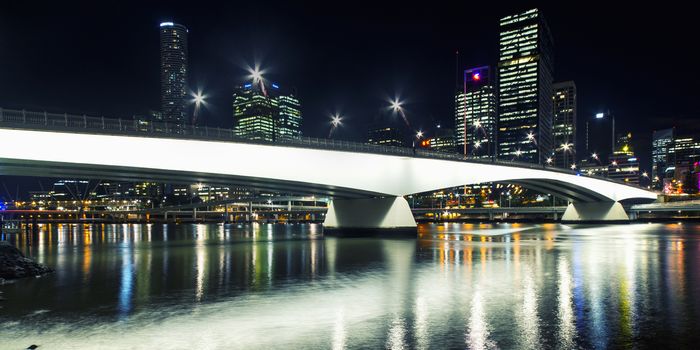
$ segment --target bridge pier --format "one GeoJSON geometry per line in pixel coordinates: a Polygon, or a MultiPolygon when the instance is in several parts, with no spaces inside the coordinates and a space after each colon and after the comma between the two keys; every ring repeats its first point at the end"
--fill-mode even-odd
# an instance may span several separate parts
{"type": "Polygon", "coordinates": [[[384,197],[382,198],[350,199],[337,199],[330,202],[323,226],[325,234],[354,235],[383,234],[417,234],[417,225],[409,205],[404,197],[384,197]]]}
{"type": "Polygon", "coordinates": [[[631,221],[623,207],[619,202],[584,202],[579,203],[570,203],[562,216],[561,222],[579,223],[592,222],[600,222],[611,223],[618,222],[622,223],[631,221]]]}

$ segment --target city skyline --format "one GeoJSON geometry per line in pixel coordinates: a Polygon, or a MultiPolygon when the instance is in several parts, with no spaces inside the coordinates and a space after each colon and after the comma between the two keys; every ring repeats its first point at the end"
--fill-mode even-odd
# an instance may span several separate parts
{"type": "MultiPolygon", "coordinates": [[[[445,81],[454,80],[454,50],[460,50],[458,71],[481,64],[495,64],[497,53],[498,18],[538,5],[546,15],[554,37],[555,81],[573,79],[579,88],[579,123],[591,118],[593,113],[603,109],[615,111],[618,125],[635,132],[636,149],[641,156],[643,169],[651,169],[650,150],[651,130],[674,126],[683,131],[683,124],[693,123],[691,118],[682,119],[683,115],[695,116],[697,112],[683,98],[672,108],[644,108],[643,112],[629,113],[652,99],[614,98],[610,88],[626,79],[610,78],[592,89],[590,80],[579,78],[592,67],[603,68],[608,66],[589,62],[602,62],[595,50],[587,50],[583,58],[570,59],[572,45],[566,43],[581,34],[562,24],[562,9],[539,4],[510,6],[494,9],[484,8],[484,14],[470,19],[474,24],[461,33],[439,36],[446,28],[438,27],[425,34],[415,34],[415,29],[398,38],[397,50],[391,55],[383,51],[369,63],[365,57],[349,67],[366,66],[375,73],[376,81],[370,81],[363,73],[348,82],[344,69],[335,69],[336,74],[321,82],[316,76],[328,68],[313,59],[306,60],[299,57],[298,51],[324,39],[332,52],[339,52],[338,38],[329,37],[332,33],[348,35],[350,30],[332,26],[328,35],[310,34],[306,25],[292,24],[292,35],[302,31],[307,37],[291,35],[293,44],[302,44],[297,48],[279,41],[282,35],[280,25],[261,19],[270,16],[279,18],[281,23],[294,22],[289,18],[305,16],[286,7],[236,5],[253,13],[258,20],[247,20],[246,24],[225,25],[217,21],[202,21],[200,17],[185,12],[179,4],[168,8],[151,7],[128,23],[134,29],[148,26],[151,30],[124,36],[133,39],[132,45],[143,50],[126,50],[134,56],[124,61],[124,70],[137,66],[147,77],[157,71],[154,60],[133,61],[145,53],[157,51],[155,26],[162,21],[174,21],[190,28],[191,55],[191,90],[204,89],[210,100],[200,118],[207,125],[230,127],[230,94],[234,86],[246,80],[245,67],[261,63],[267,77],[298,88],[305,120],[304,135],[322,137],[327,133],[329,116],[337,111],[344,116],[343,127],[334,132],[334,137],[361,140],[375,111],[388,103],[386,98],[401,97],[409,120],[416,129],[426,129],[436,122],[450,128],[454,105],[453,95],[441,92],[450,88],[451,83],[425,85],[405,80],[423,80],[429,72],[445,81]],[[223,33],[235,33],[245,44],[226,44],[221,35],[207,36],[217,30],[223,33]],[[421,50],[408,43],[413,34],[420,44],[430,36],[439,38],[438,44],[432,44],[421,50]],[[215,74],[201,67],[215,61],[211,69],[223,68],[231,74],[215,74]],[[648,123],[631,123],[630,119],[639,119],[639,113],[645,113],[648,123]],[[234,54],[225,54],[231,47],[244,47],[234,54]],[[675,117],[673,126],[663,119],[669,114],[675,117]],[[606,98],[593,98],[599,91],[607,92],[606,98]],[[431,60],[440,61],[440,65],[420,64],[431,60]],[[306,79],[299,77],[310,68],[311,72],[306,79]],[[350,89],[364,83],[368,89],[350,89]],[[376,70],[378,65],[386,67],[386,72],[376,70]],[[222,55],[226,56],[226,64],[221,64],[222,55]],[[282,10],[290,10],[287,16],[281,14],[282,10]],[[420,51],[420,55],[403,54],[420,51]]],[[[111,100],[98,88],[91,92],[96,98],[86,98],[79,104],[75,99],[80,93],[60,98],[65,92],[56,93],[50,87],[58,81],[77,86],[77,91],[94,84],[99,85],[101,80],[78,75],[74,82],[59,78],[65,73],[55,71],[41,78],[46,80],[47,92],[26,93],[20,98],[12,98],[30,86],[30,82],[14,80],[15,91],[1,90],[0,103],[3,107],[36,108],[58,111],[82,112],[115,117],[145,114],[147,110],[156,109],[158,99],[148,98],[158,93],[157,84],[138,84],[139,97],[131,99],[115,94],[111,95],[122,102],[111,100]]],[[[391,32],[390,23],[400,28],[415,27],[413,20],[421,15],[406,9],[397,9],[398,16],[378,16],[387,12],[388,5],[368,14],[367,22],[371,27],[391,32]]],[[[586,23],[601,47],[610,46],[609,37],[621,36],[625,31],[609,30],[602,36],[597,25],[586,23]]],[[[125,7],[97,22],[89,22],[83,28],[96,28],[115,19],[129,9],[125,7]]],[[[90,35],[82,29],[72,46],[77,51],[86,50],[90,35]]],[[[625,8],[610,8],[594,13],[602,24],[625,8]]],[[[341,68],[348,58],[341,55],[324,55],[328,65],[341,68]]],[[[362,31],[356,34],[354,44],[366,50],[376,46],[375,38],[363,44],[356,41],[369,35],[362,31]]],[[[40,24],[36,29],[19,33],[29,38],[46,34],[40,24]]],[[[57,36],[59,40],[78,29],[67,25],[57,36]]],[[[636,8],[641,16],[628,16],[627,23],[639,23],[634,19],[652,15],[636,8]]],[[[355,11],[345,15],[332,13],[329,17],[342,21],[351,18],[355,11]]],[[[195,13],[208,14],[213,20],[222,16],[210,10],[199,9],[195,13]]],[[[313,46],[309,56],[318,57],[325,49],[313,46]]],[[[2,43],[17,44],[18,40],[4,34],[2,43]]],[[[629,37],[621,46],[633,45],[637,37],[629,37]]],[[[82,62],[99,70],[99,63],[82,62]]],[[[20,57],[27,54],[13,49],[14,54],[20,57]]],[[[628,67],[618,67],[619,74],[625,73],[628,67]]],[[[33,15],[39,18],[48,14],[39,12],[33,15]]],[[[649,94],[657,84],[648,84],[649,94]]],[[[329,10],[320,6],[316,11],[323,12],[329,10]]],[[[19,6],[4,13],[21,10],[19,6]]],[[[668,37],[669,42],[682,37],[668,37]]],[[[606,50],[606,56],[616,51],[606,50]]]]}

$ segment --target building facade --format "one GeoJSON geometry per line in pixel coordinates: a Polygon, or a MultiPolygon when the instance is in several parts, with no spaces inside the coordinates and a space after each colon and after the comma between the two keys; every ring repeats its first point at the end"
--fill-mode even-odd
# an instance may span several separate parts
{"type": "Polygon", "coordinates": [[[494,156],[495,147],[496,108],[497,104],[494,86],[491,82],[491,75],[489,66],[487,66],[465,70],[463,80],[463,90],[456,94],[455,103],[455,141],[458,151],[469,157],[480,158],[489,158],[494,156]]]}
{"type": "Polygon", "coordinates": [[[639,161],[633,151],[631,143],[632,139],[632,133],[625,133],[616,138],[616,148],[612,155],[609,156],[608,177],[611,179],[633,185],[639,185],[640,170],[639,161]]]}
{"type": "Polygon", "coordinates": [[[532,9],[521,13],[500,18],[498,78],[498,129],[497,133],[498,157],[505,160],[514,160],[544,164],[553,152],[553,139],[552,135],[553,113],[552,100],[553,92],[552,83],[553,65],[551,33],[539,9],[532,9]]]}
{"type": "Polygon", "coordinates": [[[400,147],[408,147],[412,146],[411,139],[408,128],[399,119],[396,115],[392,115],[389,111],[383,111],[374,116],[373,120],[368,126],[366,142],[370,144],[400,147]]]}
{"type": "Polygon", "coordinates": [[[567,168],[576,163],[576,148],[578,144],[576,136],[577,112],[576,87],[574,81],[567,81],[554,84],[553,107],[554,111],[553,127],[552,131],[553,135],[554,149],[554,166],[561,168],[567,168]]]}
{"type": "Polygon", "coordinates": [[[669,160],[669,148],[673,145],[674,135],[674,128],[670,128],[666,129],[658,130],[653,131],[652,138],[652,186],[656,189],[663,189],[666,168],[670,165],[669,160]]]}
{"type": "Polygon", "coordinates": [[[262,140],[270,142],[275,142],[285,138],[296,138],[301,137],[302,114],[300,108],[300,102],[294,93],[284,93],[277,84],[264,85],[260,84],[247,83],[236,88],[233,97],[233,106],[234,128],[238,136],[255,140],[262,140]]]}
{"type": "Polygon", "coordinates": [[[171,22],[164,22],[160,24],[160,70],[161,92],[161,117],[163,121],[168,123],[168,128],[175,132],[180,132],[185,125],[189,123],[187,116],[187,111],[188,103],[187,99],[188,91],[187,83],[188,77],[188,30],[185,26],[171,22]]]}

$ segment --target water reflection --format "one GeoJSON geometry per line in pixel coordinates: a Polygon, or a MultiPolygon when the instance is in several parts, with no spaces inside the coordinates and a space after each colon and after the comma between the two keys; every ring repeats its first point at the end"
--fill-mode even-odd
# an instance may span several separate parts
{"type": "Polygon", "coordinates": [[[317,225],[40,225],[23,234],[2,236],[36,259],[58,269],[53,275],[0,286],[6,299],[0,317],[4,341],[12,348],[26,347],[26,339],[56,348],[76,348],[87,338],[98,348],[331,348],[335,349],[356,348],[553,348],[688,347],[700,338],[693,330],[700,317],[700,245],[694,233],[700,226],[670,224],[582,227],[555,225],[491,224],[448,224],[421,225],[418,239],[325,238],[317,225]]]}

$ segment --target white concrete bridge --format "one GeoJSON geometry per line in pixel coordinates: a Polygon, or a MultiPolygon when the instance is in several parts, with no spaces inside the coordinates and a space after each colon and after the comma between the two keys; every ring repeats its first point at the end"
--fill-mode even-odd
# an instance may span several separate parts
{"type": "Polygon", "coordinates": [[[471,184],[490,182],[513,183],[572,201],[562,219],[568,221],[592,220],[599,221],[628,219],[620,201],[642,202],[657,199],[653,192],[604,179],[577,175],[569,172],[522,164],[466,161],[459,156],[397,148],[385,149],[377,146],[326,140],[303,139],[272,144],[253,143],[227,135],[216,129],[207,129],[207,135],[181,133],[164,135],[154,132],[122,129],[125,122],[119,121],[119,130],[107,125],[114,125],[114,120],[101,119],[85,120],[84,125],[72,126],[66,116],[64,125],[51,123],[48,116],[34,123],[27,123],[26,114],[23,121],[9,120],[6,112],[0,120],[0,175],[67,177],[119,180],[152,180],[177,183],[206,182],[293,193],[326,195],[333,198],[324,224],[329,228],[391,228],[416,227],[405,196],[412,194],[471,184]]]}

